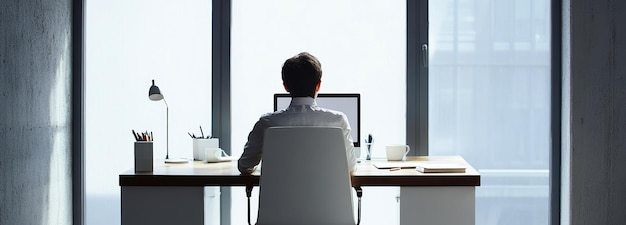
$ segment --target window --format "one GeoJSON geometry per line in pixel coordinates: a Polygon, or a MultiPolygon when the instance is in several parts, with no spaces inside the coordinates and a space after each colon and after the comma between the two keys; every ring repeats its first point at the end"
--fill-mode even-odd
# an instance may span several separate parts
{"type": "MultiPolygon", "coordinates": [[[[304,51],[310,52],[321,61],[323,72],[321,93],[361,93],[361,138],[371,133],[379,144],[374,146],[373,157],[384,157],[384,143],[405,143],[406,105],[406,2],[381,0],[373,1],[350,0],[296,1],[287,0],[277,1],[254,1],[234,0],[232,6],[231,62],[232,104],[232,153],[236,156],[241,155],[248,134],[261,115],[273,111],[273,93],[285,93],[280,75],[282,65],[286,59],[304,51]]],[[[395,223],[380,215],[397,213],[396,202],[397,188],[370,188],[364,190],[372,197],[364,199],[364,207],[363,215],[363,224],[384,224],[395,223]],[[376,204],[389,205],[388,211],[382,211],[376,204]]],[[[233,209],[246,209],[246,202],[243,188],[233,188],[233,209]]],[[[231,224],[247,224],[247,218],[233,212],[231,224]]],[[[252,221],[256,221],[256,199],[252,199],[252,221]]],[[[258,192],[252,195],[258,197],[258,192]]]]}
{"type": "Polygon", "coordinates": [[[551,98],[550,81],[551,77],[550,26],[550,0],[500,0],[496,1],[474,0],[438,0],[429,2],[429,40],[430,44],[429,75],[429,155],[460,155],[481,172],[481,186],[476,189],[476,224],[492,225],[501,224],[549,224],[550,200],[549,194],[550,114],[551,98]]]}
{"type": "MultiPolygon", "coordinates": [[[[429,40],[428,151],[430,155],[461,155],[482,173],[482,186],[476,189],[476,224],[548,224],[549,213],[550,89],[550,0],[437,0],[429,2],[429,27],[419,28],[427,31],[429,40]]],[[[165,129],[164,103],[149,101],[145,95],[153,78],[164,93],[170,107],[170,156],[191,158],[191,142],[185,132],[197,130],[199,125],[211,127],[211,2],[196,0],[181,2],[163,0],[101,1],[87,1],[85,14],[86,122],[86,224],[115,224],[120,222],[118,174],[132,167],[132,129],[153,131],[157,139],[163,140],[165,129]]],[[[232,0],[231,80],[232,88],[232,155],[240,155],[248,133],[261,114],[272,111],[272,94],[284,91],[280,79],[280,69],[284,60],[302,51],[308,51],[320,59],[324,72],[321,92],[358,92],[362,94],[362,138],[371,132],[377,139],[373,157],[384,158],[384,144],[405,143],[407,118],[416,115],[407,115],[407,41],[407,10],[407,1],[369,0],[329,0],[306,2],[285,0],[261,1],[232,0]]],[[[398,224],[379,215],[397,213],[396,202],[397,188],[371,188],[364,200],[363,224],[398,224]],[[386,212],[372,205],[388,205],[386,212]]],[[[245,224],[247,218],[240,214],[246,203],[243,188],[233,188],[232,224],[245,224]]],[[[155,143],[155,157],[165,154],[165,142],[155,143]]]]}
{"type": "Polygon", "coordinates": [[[85,222],[89,225],[104,225],[119,224],[121,220],[119,174],[134,167],[132,129],[139,131],[152,131],[155,137],[154,148],[154,159],[165,158],[166,148],[166,108],[163,102],[153,102],[148,99],[148,91],[153,78],[164,95],[169,107],[169,156],[192,158],[192,142],[186,132],[199,133],[199,125],[206,127],[205,132],[210,131],[211,123],[211,2],[206,0],[171,1],[167,0],[92,0],[86,2],[85,15],[85,144],[85,183],[86,191],[85,222]]]}

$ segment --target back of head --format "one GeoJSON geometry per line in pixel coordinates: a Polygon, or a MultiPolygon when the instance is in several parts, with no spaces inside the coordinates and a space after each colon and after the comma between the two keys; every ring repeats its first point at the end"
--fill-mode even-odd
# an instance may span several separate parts
{"type": "Polygon", "coordinates": [[[282,68],[282,79],[285,86],[288,90],[292,97],[315,97],[316,87],[321,80],[322,73],[321,64],[316,57],[306,52],[303,52],[295,56],[286,60],[282,68]]]}

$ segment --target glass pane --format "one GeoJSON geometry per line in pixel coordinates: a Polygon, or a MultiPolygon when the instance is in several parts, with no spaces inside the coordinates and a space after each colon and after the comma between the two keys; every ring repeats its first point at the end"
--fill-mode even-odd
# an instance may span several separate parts
{"type": "Polygon", "coordinates": [[[173,1],[169,0],[86,0],[85,29],[86,33],[85,126],[85,145],[86,225],[101,225],[120,224],[120,191],[118,174],[134,168],[132,129],[139,131],[152,131],[155,138],[154,147],[154,159],[162,162],[166,153],[166,107],[163,101],[153,102],[148,99],[148,91],[153,78],[162,92],[169,106],[169,156],[175,158],[192,158],[192,142],[187,132],[199,133],[199,125],[203,126],[205,132],[211,132],[211,1],[200,0],[173,1]]]}
{"type": "Polygon", "coordinates": [[[476,189],[476,224],[492,225],[499,224],[549,224],[549,172],[550,82],[550,0],[437,0],[429,2],[429,35],[430,47],[429,84],[429,155],[461,155],[482,174],[481,186],[476,189]]]}
{"type": "MultiPolygon", "coordinates": [[[[323,72],[321,93],[361,93],[361,138],[371,133],[376,139],[372,157],[379,158],[384,157],[384,144],[405,143],[406,105],[406,1],[370,0],[332,0],[310,1],[274,0],[253,1],[234,0],[232,4],[231,70],[232,98],[232,153],[236,156],[241,155],[248,134],[261,115],[273,111],[273,93],[285,93],[280,74],[282,65],[286,59],[304,51],[310,52],[321,61],[323,72]]],[[[397,211],[395,206],[397,189],[383,189],[379,194],[374,194],[374,188],[367,196],[375,196],[385,204],[366,206],[364,202],[363,208],[382,209],[370,214],[364,214],[363,224],[395,224],[386,217],[379,216],[397,211]],[[384,212],[384,207],[392,212],[384,212]]],[[[233,188],[233,211],[232,224],[245,224],[247,219],[242,213],[246,211],[245,191],[241,188],[233,188]]],[[[253,198],[252,221],[256,221],[256,207],[258,200],[253,198]]]]}

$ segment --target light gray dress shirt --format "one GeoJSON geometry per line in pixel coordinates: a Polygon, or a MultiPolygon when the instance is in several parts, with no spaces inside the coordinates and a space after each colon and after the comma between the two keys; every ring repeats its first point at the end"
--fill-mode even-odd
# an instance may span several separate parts
{"type": "Polygon", "coordinates": [[[290,106],[286,109],[263,115],[256,123],[250,133],[242,155],[238,161],[238,169],[243,174],[249,174],[253,172],[261,160],[263,139],[266,128],[278,126],[325,126],[338,127],[342,128],[345,139],[345,145],[349,169],[352,173],[355,169],[356,159],[354,153],[353,141],[350,135],[350,126],[345,114],[341,112],[325,109],[318,107],[314,98],[308,97],[298,97],[292,99],[290,106]]]}

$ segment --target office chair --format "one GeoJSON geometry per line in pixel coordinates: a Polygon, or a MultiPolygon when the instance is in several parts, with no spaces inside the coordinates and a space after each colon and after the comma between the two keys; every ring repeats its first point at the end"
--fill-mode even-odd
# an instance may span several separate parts
{"type": "MultiPolygon", "coordinates": [[[[351,184],[347,161],[344,139],[341,129],[332,127],[274,127],[267,129],[265,133],[262,158],[263,162],[260,179],[259,204],[257,225],[280,225],[284,224],[295,225],[355,225],[351,188],[351,184]]],[[[360,201],[362,192],[360,188],[356,188],[359,201],[358,223],[360,223],[360,201]]],[[[247,192],[249,198],[252,187],[248,185],[247,192]]]]}

